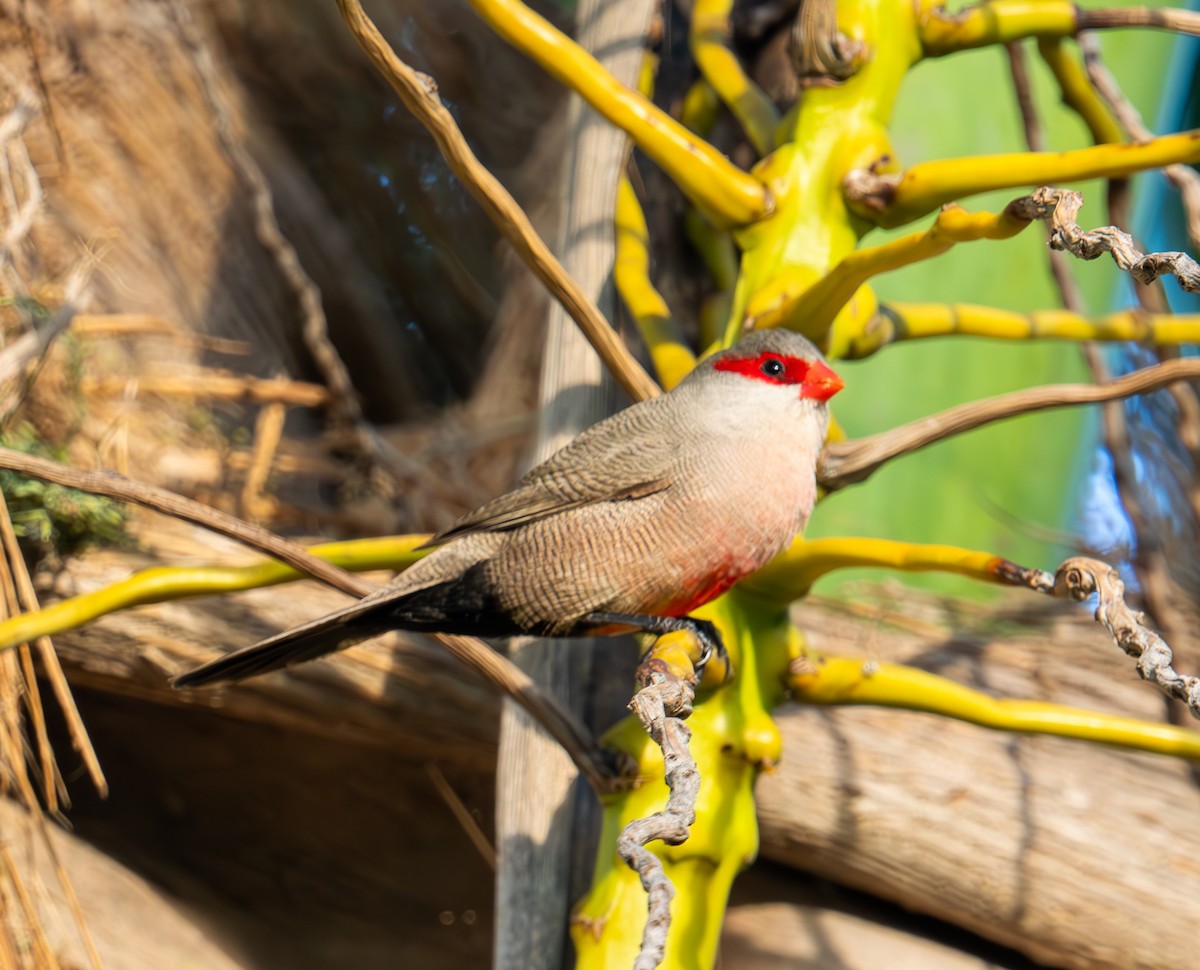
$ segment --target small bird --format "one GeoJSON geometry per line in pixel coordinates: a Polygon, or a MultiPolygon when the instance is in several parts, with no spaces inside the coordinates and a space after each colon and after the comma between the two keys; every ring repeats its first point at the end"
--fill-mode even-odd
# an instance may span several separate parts
{"type": "Polygon", "coordinates": [[[700,667],[713,652],[725,652],[714,625],[688,615],[781,552],[807,523],[816,499],[815,467],[828,427],[826,401],[845,385],[808,340],[787,330],[755,331],[733,347],[710,356],[669,393],[634,404],[586,430],[526,476],[511,491],[481,506],[426,543],[435,549],[385,587],[350,606],[227,655],[175,678],[175,687],[192,687],[247,677],[317,658],[395,629],[493,637],[524,634],[551,637],[690,630],[704,647],[700,667]]]}

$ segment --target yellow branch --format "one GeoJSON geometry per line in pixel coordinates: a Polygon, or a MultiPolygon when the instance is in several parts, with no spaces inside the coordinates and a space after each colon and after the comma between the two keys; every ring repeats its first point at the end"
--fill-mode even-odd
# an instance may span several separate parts
{"type": "MultiPolygon", "coordinates": [[[[735,875],[754,857],[759,842],[752,786],[761,768],[779,764],[783,740],[769,713],[785,695],[782,674],[794,653],[786,610],[768,610],[728,594],[698,610],[698,615],[718,625],[737,676],[699,698],[687,723],[692,730],[690,748],[701,778],[696,814],[688,839],[678,846],[655,842],[646,847],[663,860],[665,871],[677,889],[663,970],[713,966],[729,889],[735,875]]],[[[572,934],[576,946],[578,970],[604,970],[634,966],[646,914],[646,894],[636,873],[620,863],[612,849],[618,832],[628,821],[662,810],[666,799],[661,752],[634,718],[626,718],[605,735],[605,744],[628,755],[637,768],[638,784],[610,799],[605,807],[604,829],[596,859],[592,887],[573,917],[572,934]]],[[[678,651],[664,658],[685,672],[690,659],[678,651]]]]}
{"type": "Polygon", "coordinates": [[[759,155],[764,155],[776,148],[776,132],[781,118],[771,98],[747,76],[734,52],[729,48],[730,28],[729,18],[734,0],[697,0],[693,6],[689,40],[693,57],[702,75],[736,118],[759,155]]]}
{"type": "Polygon", "coordinates": [[[704,137],[715,124],[721,108],[721,103],[716,93],[706,80],[700,78],[691,85],[684,97],[680,114],[681,123],[689,130],[704,137]]]}
{"type": "Polygon", "coordinates": [[[642,209],[630,180],[622,174],[618,184],[615,219],[616,225],[616,252],[613,272],[616,288],[629,309],[649,352],[660,382],[667,391],[677,384],[695,366],[695,358],[681,330],[672,318],[670,308],[651,282],[647,227],[642,209]]]}
{"type": "Polygon", "coordinates": [[[777,605],[805,597],[817,580],[835,570],[850,568],[879,567],[913,572],[934,571],[953,573],[989,583],[1011,584],[1006,571],[1021,568],[994,554],[945,545],[908,543],[900,541],[860,537],[834,537],[809,540],[798,536],[788,549],[759,571],[739,584],[738,590],[777,605]]]}
{"type": "MultiPolygon", "coordinates": [[[[157,567],[145,570],[95,591],[70,598],[33,612],[15,615],[0,623],[0,651],[45,635],[53,635],[82,625],[104,615],[129,607],[195,596],[239,591],[270,586],[305,578],[305,574],[278,561],[270,560],[243,566],[157,567]]],[[[404,569],[425,554],[416,550],[428,535],[409,535],[317,545],[308,549],[312,554],[339,567],[355,572],[379,569],[404,569]]]]}
{"type": "Polygon", "coordinates": [[[1063,152],[999,154],[917,163],[899,176],[871,176],[861,172],[849,180],[846,188],[848,203],[857,213],[883,227],[901,226],[947,203],[990,190],[1036,185],[1053,185],[1085,179],[1125,177],[1144,170],[1178,163],[1191,164],[1200,162],[1200,129],[1156,138],[1140,144],[1107,144],[1063,152]]]}
{"type": "Polygon", "coordinates": [[[1070,0],[994,0],[950,14],[939,4],[926,1],[918,22],[920,40],[926,57],[940,56],[962,50],[995,44],[1004,44],[1034,36],[1064,37],[1074,35],[1079,29],[1076,5],[1070,0]]]}
{"type": "Polygon", "coordinates": [[[926,56],[939,56],[986,45],[1011,43],[1028,37],[1057,38],[1073,36],[1082,30],[1123,27],[1149,27],[1200,36],[1200,12],[1183,9],[1136,7],[1105,9],[1082,9],[1069,0],[993,0],[953,13],[946,12],[940,0],[923,0],[919,20],[920,39],[926,56]]]}
{"type": "Polygon", "coordinates": [[[1007,209],[998,214],[985,212],[970,213],[955,204],[942,210],[929,230],[908,235],[884,245],[857,250],[846,257],[818,281],[797,294],[783,291],[781,296],[767,307],[759,308],[751,304],[745,324],[758,329],[782,326],[797,330],[818,341],[823,341],[838,314],[864,282],[874,276],[942,254],[959,242],[987,239],[997,240],[1009,238],[1026,227],[1029,220],[1011,214],[1007,209]]]}
{"type": "Polygon", "coordinates": [[[830,347],[830,355],[850,359],[864,358],[889,343],[951,335],[975,336],[1009,340],[1052,339],[1079,341],[1135,341],[1159,345],[1200,343],[1200,314],[1156,315],[1135,308],[1096,318],[1056,309],[1023,313],[970,304],[896,303],[882,305],[879,312],[859,332],[842,334],[835,331],[830,347]]]}
{"type": "Polygon", "coordinates": [[[1069,54],[1061,38],[1039,38],[1037,47],[1040,55],[1054,75],[1060,89],[1063,104],[1078,114],[1088,128],[1096,144],[1120,143],[1125,140],[1124,133],[1109,107],[1098,94],[1081,63],[1069,54]]]}
{"type": "Polygon", "coordinates": [[[734,166],[726,157],[706,142],[693,136],[686,128],[641,95],[615,80],[594,57],[518,0],[471,0],[472,6],[500,37],[529,56],[560,82],[576,92],[601,115],[626,132],[643,151],[667,172],[689,199],[717,223],[726,226],[748,225],[770,214],[772,207],[771,195],[762,181],[734,166]]]}
{"type": "Polygon", "coordinates": [[[902,665],[839,657],[818,658],[806,656],[794,662],[787,681],[796,699],[808,703],[874,705],[932,713],[1003,731],[1063,737],[1190,759],[1200,759],[1200,732],[1121,716],[1093,712],[1042,702],[995,698],[934,674],[902,665]]]}

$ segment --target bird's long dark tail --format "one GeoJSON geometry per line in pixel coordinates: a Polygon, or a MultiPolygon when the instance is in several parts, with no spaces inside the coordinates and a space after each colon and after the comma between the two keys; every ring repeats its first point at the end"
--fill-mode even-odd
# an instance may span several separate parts
{"type": "Polygon", "coordinates": [[[501,607],[480,566],[473,566],[451,580],[409,591],[383,591],[345,608],[238,650],[173,679],[175,688],[197,687],[222,681],[238,680],[318,658],[395,629],[494,637],[510,636],[523,631],[501,607]]]}
{"type": "Polygon", "coordinates": [[[361,602],[345,609],[283,632],[228,654],[174,678],[172,685],[177,688],[193,688],[223,681],[235,681],[321,657],[384,633],[395,627],[392,604],[369,604],[361,602]]]}

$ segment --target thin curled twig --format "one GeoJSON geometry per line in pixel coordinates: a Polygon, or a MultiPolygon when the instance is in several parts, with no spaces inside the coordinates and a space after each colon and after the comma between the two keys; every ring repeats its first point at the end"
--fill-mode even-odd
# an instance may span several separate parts
{"type": "MultiPolygon", "coordinates": [[[[374,591],[375,587],[270,531],[191,500],[173,492],[108,471],[83,471],[10,449],[0,448],[0,467],[82,491],[136,504],[203,526],[263,552],[357,599],[374,591]]],[[[555,698],[542,691],[529,676],[482,641],[472,637],[439,635],[435,637],[456,657],[528,711],[559,742],[597,792],[611,791],[618,782],[608,752],[599,746],[588,730],[555,698]]]]}
{"type": "Polygon", "coordinates": [[[1130,609],[1124,599],[1125,587],[1116,568],[1099,560],[1083,557],[1072,557],[1061,563],[1053,575],[1043,570],[1015,567],[1007,578],[1015,585],[1021,585],[1047,595],[1081,601],[1098,593],[1098,605],[1093,617],[1109,631],[1118,647],[1135,660],[1139,676],[1158,687],[1165,695],[1183,702],[1193,717],[1200,719],[1200,677],[1180,674],[1172,667],[1173,655],[1170,647],[1161,636],[1144,625],[1144,616],[1130,609]]]}
{"type": "Polygon", "coordinates": [[[1200,359],[1186,357],[1147,367],[1102,384],[1069,384],[1034,387],[964,404],[878,434],[825,446],[818,464],[817,477],[820,485],[830,491],[865,480],[881,466],[892,459],[918,450],[938,441],[1003,419],[1037,411],[1084,404],[1100,403],[1157,390],[1177,381],[1200,379],[1200,359]]]}
{"type": "Polygon", "coordinates": [[[1112,225],[1084,232],[1077,223],[1076,216],[1083,203],[1083,196],[1079,192],[1042,186],[1030,195],[1009,203],[1009,210],[1029,219],[1045,219],[1051,230],[1049,243],[1051,248],[1068,252],[1084,260],[1092,260],[1108,252],[1120,268],[1145,285],[1164,275],[1174,275],[1183,289],[1189,292],[1200,292],[1200,264],[1183,252],[1144,253],[1137,248],[1130,234],[1112,225]]]}
{"type": "MultiPolygon", "coordinates": [[[[1177,615],[1167,588],[1170,582],[1158,535],[1146,526],[1145,510],[1134,486],[1136,477],[1125,408],[1119,400],[1106,401],[1101,409],[1102,439],[1112,461],[1114,483],[1121,504],[1138,539],[1132,561],[1142,589],[1143,600],[1155,623],[1174,640],[1182,627],[1172,618],[1177,615]]],[[[1096,109],[1106,103],[1127,133],[1144,142],[1152,136],[1141,125],[1140,115],[1123,96],[1110,74],[1087,53],[1097,42],[1094,34],[1084,33],[1076,37],[1086,64],[1086,86],[1070,94],[1076,80],[1069,67],[1075,62],[1052,57],[1059,48],[1047,40],[1038,44],[1045,61],[1055,73],[1065,100],[1089,126],[1097,143],[1118,139],[1098,119],[1096,109]]],[[[1067,255],[1063,250],[1047,249],[1049,263],[1063,303],[1071,312],[1082,313],[1084,300],[1067,265],[1067,255]]],[[[1108,220],[1118,227],[1126,226],[1131,182],[1124,178],[1108,180],[1108,220]]],[[[1094,383],[1102,383],[1112,378],[1095,341],[1086,341],[1081,349],[1094,383]]],[[[1034,151],[1046,150],[1035,116],[1032,126],[1026,119],[1026,136],[1029,148],[1034,151]]],[[[1144,311],[1152,311],[1151,303],[1159,294],[1150,287],[1136,287],[1134,292],[1144,311]]],[[[1180,395],[1191,396],[1189,384],[1179,381],[1167,389],[1178,400],[1180,395]]]]}
{"type": "Polygon", "coordinates": [[[1061,564],[1055,576],[1055,594],[1082,601],[1095,592],[1100,598],[1094,617],[1107,628],[1118,646],[1129,656],[1135,659],[1139,676],[1158,687],[1164,694],[1185,703],[1193,717],[1200,719],[1200,677],[1179,674],[1172,666],[1172,651],[1162,637],[1142,624],[1142,615],[1131,610],[1124,600],[1124,584],[1115,568],[1105,563],[1077,556],[1061,564]]]}
{"type": "MultiPolygon", "coordinates": [[[[1015,42],[1007,45],[1015,95],[1020,109],[1027,147],[1034,153],[1046,150],[1045,132],[1038,115],[1024,50],[1021,44],[1015,42]]],[[[1061,250],[1048,249],[1048,265],[1065,307],[1073,312],[1082,314],[1084,310],[1083,298],[1078,284],[1071,273],[1066,256],[1061,250]]]]}
{"type": "Polygon", "coordinates": [[[670,906],[675,890],[659,859],[644,846],[658,839],[669,845],[682,844],[688,837],[690,826],[695,822],[695,804],[699,791],[700,775],[688,747],[692,732],[683,720],[691,714],[694,697],[694,682],[672,673],[666,664],[651,658],[639,667],[638,678],[642,686],[628,706],[641,722],[652,740],[661,747],[664,759],[664,776],[670,793],[666,807],[661,811],[629,823],[617,839],[617,853],[639,876],[648,895],[647,920],[634,970],[653,970],[663,961],[670,924],[670,906]]]}

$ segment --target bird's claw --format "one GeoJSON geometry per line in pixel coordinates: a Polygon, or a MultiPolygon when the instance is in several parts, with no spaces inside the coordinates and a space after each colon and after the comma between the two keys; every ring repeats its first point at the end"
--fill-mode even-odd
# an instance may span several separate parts
{"type": "Polygon", "coordinates": [[[715,625],[708,621],[692,619],[692,631],[701,646],[701,654],[694,664],[697,681],[701,680],[707,668],[712,664],[713,680],[718,683],[724,683],[732,679],[733,673],[727,650],[720,634],[715,625]]]}

